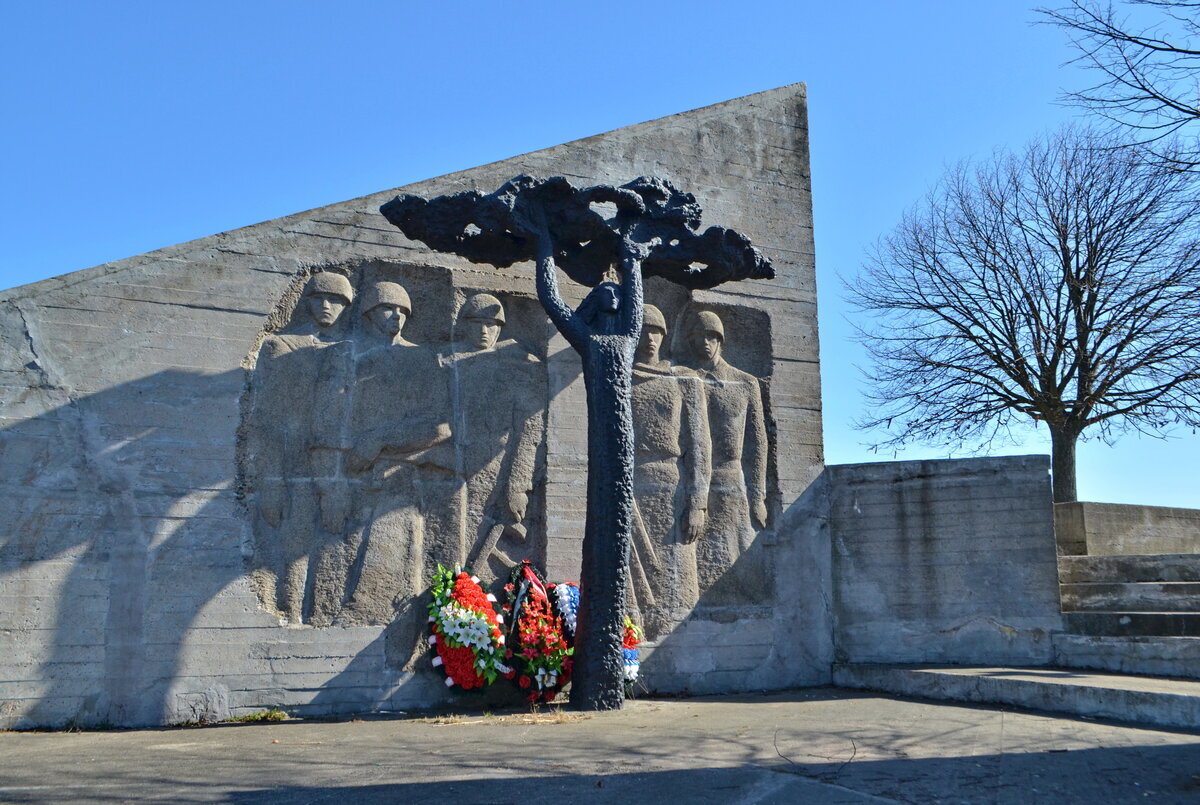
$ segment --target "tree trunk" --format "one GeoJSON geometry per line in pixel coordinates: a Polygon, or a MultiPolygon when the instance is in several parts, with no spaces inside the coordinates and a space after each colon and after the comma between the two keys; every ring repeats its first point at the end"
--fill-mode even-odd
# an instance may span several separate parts
{"type": "Polygon", "coordinates": [[[1076,447],[1079,431],[1071,426],[1051,427],[1053,502],[1058,503],[1077,501],[1076,466],[1076,447]]]}
{"type": "Polygon", "coordinates": [[[581,593],[571,697],[571,707],[583,710],[620,709],[624,698],[622,640],[632,527],[634,461],[631,389],[634,351],[629,337],[592,335],[586,355],[582,355],[588,412],[588,468],[587,509],[581,573],[581,593]]]}

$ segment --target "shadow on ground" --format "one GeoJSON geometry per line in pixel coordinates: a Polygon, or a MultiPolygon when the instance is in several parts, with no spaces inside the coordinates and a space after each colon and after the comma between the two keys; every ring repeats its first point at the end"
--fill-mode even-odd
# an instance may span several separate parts
{"type": "Polygon", "coordinates": [[[1200,750],[1194,747],[1148,747],[986,755],[950,758],[794,763],[781,759],[778,764],[614,774],[556,774],[548,770],[530,769],[530,778],[499,780],[490,778],[335,787],[291,787],[269,791],[231,791],[226,802],[248,805],[337,802],[374,803],[482,803],[524,805],[534,803],[641,801],[704,803],[753,802],[797,802],[809,797],[818,802],[863,802],[877,797],[902,802],[1025,803],[1038,801],[1062,803],[1131,802],[1200,803],[1200,750]]]}
{"type": "Polygon", "coordinates": [[[994,753],[956,757],[862,759],[857,753],[905,752],[901,744],[856,747],[847,757],[824,762],[796,762],[783,756],[753,761],[731,740],[728,766],[698,757],[695,768],[652,768],[690,762],[677,744],[669,756],[633,742],[625,753],[604,745],[590,758],[569,744],[559,756],[553,731],[537,731],[541,744],[528,742],[529,732],[509,747],[493,744],[482,757],[476,745],[456,759],[454,747],[416,753],[399,745],[391,760],[378,760],[379,752],[347,753],[344,746],[315,763],[299,763],[282,758],[258,767],[263,783],[222,783],[220,767],[211,768],[212,778],[188,784],[161,769],[130,774],[114,769],[53,787],[0,787],[0,801],[19,803],[60,801],[89,802],[218,802],[236,805],[288,805],[292,803],[429,803],[530,805],[571,802],[791,803],[795,802],[1018,803],[1192,803],[1200,801],[1200,749],[1196,744],[994,753]],[[298,782],[305,777],[325,777],[324,785],[298,782]],[[271,780],[292,779],[297,783],[271,785],[271,780]],[[443,755],[439,760],[414,755],[443,755]]]}

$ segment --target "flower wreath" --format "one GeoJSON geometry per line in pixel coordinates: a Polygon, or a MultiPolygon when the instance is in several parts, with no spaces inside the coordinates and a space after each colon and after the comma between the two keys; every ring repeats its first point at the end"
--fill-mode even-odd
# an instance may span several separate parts
{"type": "Polygon", "coordinates": [[[568,646],[574,646],[580,595],[579,586],[570,582],[547,585],[547,590],[552,600],[554,612],[561,619],[563,636],[568,646]]]}
{"type": "Polygon", "coordinates": [[[443,667],[447,676],[445,682],[449,688],[457,685],[466,690],[491,685],[499,675],[512,676],[513,670],[504,664],[505,638],[500,628],[504,618],[497,614],[492,605],[497,600],[480,587],[478,578],[466,572],[452,572],[439,564],[432,583],[433,600],[429,607],[432,633],[428,641],[437,649],[432,665],[443,667]]]}
{"type": "Polygon", "coordinates": [[[513,571],[505,588],[509,596],[504,610],[511,613],[512,621],[510,636],[511,650],[521,669],[517,684],[524,690],[528,690],[527,699],[531,702],[545,701],[550,703],[569,681],[573,663],[573,651],[564,636],[562,619],[555,613],[544,578],[532,565],[529,560],[523,560],[513,571]]]}
{"type": "Polygon", "coordinates": [[[640,668],[640,661],[637,647],[644,637],[644,633],[627,614],[624,619],[623,653],[624,671],[624,681],[628,687],[637,679],[640,668]]]}

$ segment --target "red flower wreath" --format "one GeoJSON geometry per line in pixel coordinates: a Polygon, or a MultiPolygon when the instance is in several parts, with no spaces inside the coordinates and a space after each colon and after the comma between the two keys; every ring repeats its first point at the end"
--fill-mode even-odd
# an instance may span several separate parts
{"type": "Polygon", "coordinates": [[[527,697],[530,702],[552,701],[570,680],[573,649],[566,643],[561,618],[554,612],[543,577],[526,560],[513,571],[510,583],[505,587],[510,599],[505,611],[513,610],[513,653],[520,662],[523,673],[518,682],[521,688],[531,690],[527,697]]]}
{"type": "Polygon", "coordinates": [[[432,602],[429,609],[433,633],[429,639],[438,652],[432,664],[442,666],[447,674],[446,685],[457,685],[466,690],[490,684],[500,675],[512,677],[513,671],[503,663],[505,638],[499,625],[504,621],[493,609],[494,596],[484,592],[477,579],[466,572],[454,573],[439,565],[434,577],[432,602]]]}

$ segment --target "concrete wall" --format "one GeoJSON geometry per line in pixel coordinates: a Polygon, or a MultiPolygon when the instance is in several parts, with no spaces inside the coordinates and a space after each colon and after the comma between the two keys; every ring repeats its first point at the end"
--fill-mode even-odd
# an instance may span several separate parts
{"type": "Polygon", "coordinates": [[[1200,553],[1200,510],[1086,502],[1055,504],[1056,531],[1063,553],[1073,555],[1140,555],[1200,553]]]}
{"type": "MultiPolygon", "coordinates": [[[[275,308],[300,273],[318,264],[356,266],[375,259],[450,270],[455,288],[473,288],[484,271],[489,286],[532,298],[534,276],[527,265],[496,272],[409,242],[376,212],[394,189],[0,293],[0,727],[68,724],[150,724],[216,718],[276,705],[312,715],[433,705],[447,695],[435,673],[400,669],[387,655],[385,627],[287,627],[263,607],[248,579],[251,535],[236,485],[236,440],[247,365],[275,308]]],[[[430,196],[472,188],[488,192],[516,174],[565,175],[578,185],[625,182],[645,173],[661,176],[698,196],[708,225],[725,225],[747,234],[775,264],[779,277],[772,283],[737,283],[694,295],[698,304],[757,307],[770,319],[770,338],[756,346],[769,380],[771,523],[755,544],[768,566],[782,570],[762,602],[722,624],[690,622],[646,653],[646,684],[659,690],[740,690],[827,682],[831,652],[828,533],[806,512],[823,465],[806,101],[803,85],[794,85],[412,185],[406,191],[430,196]]],[[[584,393],[574,353],[554,334],[548,349],[553,399],[548,413],[547,566],[552,579],[577,578],[584,513],[585,465],[584,393]]]]}
{"type": "Polygon", "coordinates": [[[833,554],[834,633],[836,660],[848,663],[895,662],[1040,664],[1051,661],[1050,632],[1061,629],[1048,457],[1027,457],[877,463],[828,467],[833,554]]]}

